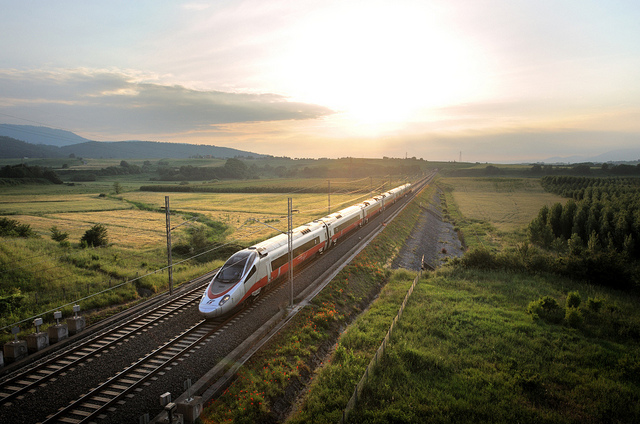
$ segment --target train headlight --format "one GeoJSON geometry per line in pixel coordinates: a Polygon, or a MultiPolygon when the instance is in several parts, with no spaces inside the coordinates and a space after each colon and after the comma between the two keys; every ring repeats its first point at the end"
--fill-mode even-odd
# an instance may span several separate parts
{"type": "Polygon", "coordinates": [[[226,294],[228,295],[223,296],[219,303],[219,306],[221,306],[225,304],[230,298],[230,295],[226,294]]]}

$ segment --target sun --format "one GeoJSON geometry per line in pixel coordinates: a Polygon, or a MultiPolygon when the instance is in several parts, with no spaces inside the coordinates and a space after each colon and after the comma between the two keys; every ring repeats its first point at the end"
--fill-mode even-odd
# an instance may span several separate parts
{"type": "Polygon", "coordinates": [[[371,2],[365,8],[339,4],[321,14],[315,14],[297,27],[293,42],[285,47],[280,70],[289,91],[302,100],[325,105],[362,124],[381,124],[420,120],[429,109],[450,105],[477,97],[482,87],[478,80],[478,55],[453,32],[443,27],[439,20],[438,11],[430,9],[426,2],[400,2],[393,4],[371,2]]]}

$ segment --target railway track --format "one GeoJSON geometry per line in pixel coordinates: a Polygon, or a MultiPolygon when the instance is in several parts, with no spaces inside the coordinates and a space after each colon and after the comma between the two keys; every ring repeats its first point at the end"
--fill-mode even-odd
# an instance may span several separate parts
{"type": "Polygon", "coordinates": [[[235,315],[226,319],[210,320],[202,320],[160,347],[137,361],[127,368],[90,391],[69,405],[46,418],[42,423],[63,423],[80,424],[95,418],[102,419],[106,417],[107,412],[119,402],[149,380],[173,365],[177,365],[181,358],[191,352],[201,344],[216,336],[225,325],[235,319],[235,315]]]}
{"type": "Polygon", "coordinates": [[[186,292],[145,312],[131,318],[87,340],[81,341],[79,345],[61,352],[36,365],[12,375],[0,382],[0,407],[5,403],[17,398],[26,392],[33,390],[50,380],[77,367],[101,354],[106,352],[135,335],[175,315],[180,313],[196,304],[201,296],[203,288],[210,279],[214,271],[213,271],[192,281],[193,287],[186,292]]]}
{"type": "MultiPolygon", "coordinates": [[[[248,349],[255,349],[257,342],[246,343],[260,332],[263,322],[282,320],[283,305],[288,305],[288,290],[283,290],[283,283],[274,287],[224,321],[216,320],[205,321],[197,316],[197,303],[214,271],[190,283],[193,287],[183,294],[176,295],[167,302],[77,344],[41,363],[9,376],[0,382],[0,422],[30,423],[37,422],[50,423],[59,422],[72,423],[95,422],[102,420],[106,423],[136,422],[136,417],[146,412],[156,414],[161,411],[157,400],[160,394],[167,392],[181,393],[185,378],[199,380],[214,367],[227,371],[226,361],[236,361],[247,354],[248,349]],[[38,397],[50,399],[77,382],[78,387],[46,406],[39,405],[38,397]],[[109,362],[114,362],[109,370],[101,370],[109,362]],[[98,374],[83,382],[86,374],[98,374]],[[159,333],[163,341],[155,343],[159,333]],[[167,328],[171,335],[164,335],[167,328]],[[129,401],[135,396],[136,402],[129,401]]],[[[296,276],[296,296],[307,296],[304,292],[318,276],[321,268],[344,259],[336,250],[333,258],[325,258],[325,265],[317,264],[304,272],[309,276],[296,276]]],[[[364,226],[370,229],[379,225],[380,221],[364,226]]],[[[390,220],[396,207],[385,216],[390,220]]],[[[346,247],[341,242],[335,249],[346,247]]],[[[355,245],[359,237],[352,237],[355,245]]],[[[213,381],[221,381],[218,375],[213,381]]]]}

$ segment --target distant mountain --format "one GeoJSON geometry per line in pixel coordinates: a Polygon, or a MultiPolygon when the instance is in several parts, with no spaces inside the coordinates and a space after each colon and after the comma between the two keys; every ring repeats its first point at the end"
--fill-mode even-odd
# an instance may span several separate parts
{"type": "Polygon", "coordinates": [[[26,157],[33,158],[48,158],[63,157],[63,155],[56,146],[39,145],[32,144],[6,136],[0,136],[0,158],[22,158],[26,157]]]}
{"type": "Polygon", "coordinates": [[[42,127],[19,125],[0,124],[0,158],[43,158],[66,157],[72,154],[77,157],[94,158],[143,159],[186,158],[198,156],[222,158],[245,157],[266,157],[266,155],[231,148],[205,145],[196,145],[184,143],[172,143],[145,141],[130,141],[104,142],[90,141],[71,132],[42,127]]]}
{"type": "Polygon", "coordinates": [[[199,156],[221,158],[246,157],[251,156],[256,158],[268,156],[231,148],[203,145],[194,145],[183,143],[168,143],[141,141],[103,142],[90,141],[63,147],[30,144],[23,141],[0,135],[0,158],[45,158],[68,157],[73,154],[77,157],[94,158],[141,159],[186,158],[199,156]]]}
{"type": "Polygon", "coordinates": [[[5,136],[24,141],[33,144],[41,144],[55,146],[59,147],[87,142],[89,140],[79,136],[69,131],[62,130],[39,126],[22,125],[0,124],[0,136],[5,136]]]}
{"type": "Polygon", "coordinates": [[[640,162],[640,148],[630,148],[628,149],[620,149],[607,152],[594,156],[575,155],[564,157],[553,157],[545,159],[543,163],[553,164],[554,163],[578,163],[591,162],[595,163],[618,162],[640,162]]]}
{"type": "Polygon", "coordinates": [[[617,162],[622,161],[627,162],[640,162],[640,148],[630,148],[628,149],[622,149],[610,151],[590,158],[590,161],[597,162],[617,162]]]}
{"type": "Polygon", "coordinates": [[[183,143],[169,143],[161,142],[139,141],[102,142],[90,141],[89,142],[68,146],[61,147],[60,150],[66,156],[73,154],[77,157],[104,158],[142,159],[149,158],[186,158],[198,156],[209,156],[219,158],[231,158],[241,156],[265,157],[265,155],[224,147],[205,145],[195,145],[183,143]]]}

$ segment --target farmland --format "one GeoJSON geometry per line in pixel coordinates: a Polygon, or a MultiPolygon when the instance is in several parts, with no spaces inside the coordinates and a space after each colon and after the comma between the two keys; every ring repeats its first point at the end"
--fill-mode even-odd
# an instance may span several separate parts
{"type": "MultiPolygon", "coordinates": [[[[60,170],[65,184],[0,184],[0,215],[29,229],[31,238],[6,237],[0,247],[0,261],[3,283],[0,293],[0,327],[5,327],[1,339],[9,339],[7,325],[61,306],[65,315],[77,299],[83,299],[81,306],[90,320],[99,319],[105,308],[142,300],[145,296],[167,290],[166,227],[165,196],[169,195],[174,257],[174,283],[179,284],[216,268],[235,250],[287,230],[287,197],[293,200],[293,226],[300,225],[371,196],[372,190],[380,191],[405,182],[406,176],[354,178],[271,178],[198,182],[154,182],[155,175],[148,161],[133,161],[129,164],[114,159],[96,160],[32,160],[31,166],[50,166],[60,170]],[[196,193],[139,191],[142,184],[212,187],[225,193],[196,193]],[[85,232],[97,225],[105,226],[108,236],[108,246],[84,249],[79,242],[85,232]],[[150,171],[139,174],[101,175],[100,170],[141,166],[150,171]],[[95,181],[72,182],[73,175],[62,171],[97,172],[95,181]],[[54,230],[65,237],[64,243],[52,240],[54,230]],[[106,295],[92,295],[110,288],[106,295]],[[233,191],[251,191],[242,194],[233,191]]],[[[220,166],[225,161],[212,159],[162,160],[162,166],[220,166]]]]}
{"type": "Polygon", "coordinates": [[[545,205],[550,206],[555,203],[564,201],[561,196],[543,191],[538,179],[528,178],[470,178],[460,177],[458,178],[442,178],[441,183],[446,193],[447,202],[449,206],[448,212],[455,223],[465,234],[465,239],[469,246],[483,245],[496,248],[524,240],[524,230],[529,223],[537,214],[540,208],[545,205]]]}

